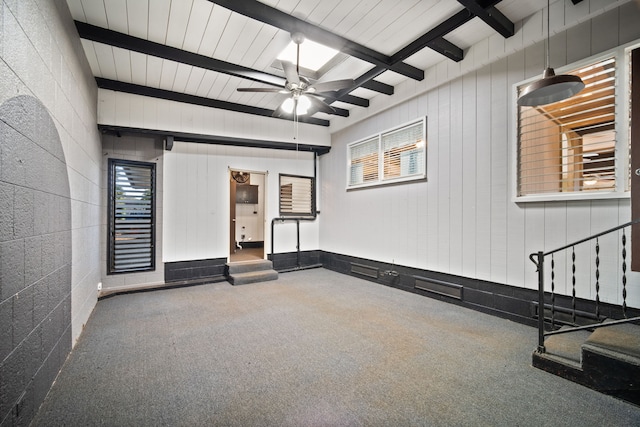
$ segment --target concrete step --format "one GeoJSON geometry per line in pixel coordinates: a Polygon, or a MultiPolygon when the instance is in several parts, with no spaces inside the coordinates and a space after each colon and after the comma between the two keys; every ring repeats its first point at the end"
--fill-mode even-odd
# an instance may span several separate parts
{"type": "Polygon", "coordinates": [[[253,271],[230,274],[228,278],[229,282],[233,285],[240,285],[267,281],[276,280],[278,279],[278,272],[272,269],[267,270],[253,271]]]}
{"type": "Polygon", "coordinates": [[[628,323],[601,327],[590,333],[586,331],[576,331],[565,334],[552,335],[545,340],[545,352],[541,353],[537,351],[533,353],[533,366],[607,394],[612,395],[640,406],[640,326],[628,323]]]}
{"type": "Polygon", "coordinates": [[[249,272],[256,271],[265,270],[269,270],[273,269],[273,264],[271,260],[255,260],[235,262],[231,262],[227,263],[228,275],[232,275],[249,272]]]}
{"type": "Polygon", "coordinates": [[[609,326],[600,328],[594,331],[585,342],[583,346],[583,350],[596,351],[608,357],[613,358],[635,365],[640,366],[640,326],[628,323],[609,326]]]}
{"type": "MultiPolygon", "coordinates": [[[[545,341],[546,354],[551,355],[564,360],[577,367],[581,367],[582,355],[582,345],[589,337],[591,332],[584,330],[564,334],[550,335],[545,341]]],[[[566,329],[569,327],[563,326],[560,330],[566,329]]]]}

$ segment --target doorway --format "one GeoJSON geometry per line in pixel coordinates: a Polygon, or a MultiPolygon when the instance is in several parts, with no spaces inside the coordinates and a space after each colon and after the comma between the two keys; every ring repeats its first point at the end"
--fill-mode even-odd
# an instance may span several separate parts
{"type": "Polygon", "coordinates": [[[234,169],[229,170],[230,195],[229,206],[230,213],[229,236],[229,262],[237,262],[264,259],[264,253],[266,183],[267,173],[234,169]]]}

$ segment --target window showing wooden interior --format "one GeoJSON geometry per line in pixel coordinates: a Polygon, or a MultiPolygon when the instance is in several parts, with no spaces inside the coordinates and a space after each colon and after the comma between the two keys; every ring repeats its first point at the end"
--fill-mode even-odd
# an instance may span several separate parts
{"type": "Polygon", "coordinates": [[[348,178],[347,187],[352,188],[420,179],[424,179],[426,175],[426,150],[425,129],[426,119],[422,119],[416,122],[398,128],[383,132],[371,138],[361,141],[349,144],[348,149],[348,178]]]}
{"type": "MultiPolygon", "coordinates": [[[[581,192],[616,191],[616,168],[615,153],[616,133],[615,124],[616,62],[614,58],[608,58],[569,73],[580,76],[585,84],[585,88],[575,96],[559,102],[536,107],[518,107],[518,179],[517,196],[523,196],[535,194],[581,192]]],[[[519,90],[524,89],[524,84],[519,90]]]]}

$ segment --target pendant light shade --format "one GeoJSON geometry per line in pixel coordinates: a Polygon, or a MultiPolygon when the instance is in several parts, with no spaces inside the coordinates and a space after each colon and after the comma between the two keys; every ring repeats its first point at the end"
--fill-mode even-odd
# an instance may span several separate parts
{"type": "Polygon", "coordinates": [[[536,81],[525,88],[518,100],[518,105],[523,106],[535,106],[549,104],[563,100],[573,96],[582,90],[585,86],[583,82],[579,76],[571,75],[555,75],[553,68],[548,67],[544,71],[542,79],[536,81]]]}
{"type": "Polygon", "coordinates": [[[545,45],[546,56],[545,57],[546,63],[542,78],[534,82],[525,88],[518,99],[517,104],[520,106],[536,106],[548,104],[563,100],[573,96],[579,92],[586,86],[579,76],[571,75],[556,75],[553,69],[549,64],[550,23],[550,0],[547,0],[547,37],[545,45]]]}

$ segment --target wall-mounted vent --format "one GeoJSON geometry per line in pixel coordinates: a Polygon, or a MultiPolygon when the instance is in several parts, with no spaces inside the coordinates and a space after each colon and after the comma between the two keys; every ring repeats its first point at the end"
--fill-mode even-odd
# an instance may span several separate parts
{"type": "Polygon", "coordinates": [[[416,276],[414,276],[415,280],[414,288],[425,291],[461,300],[463,299],[463,286],[456,284],[433,279],[416,276]]]}
{"type": "MultiPolygon", "coordinates": [[[[553,319],[554,317],[554,323],[558,325],[580,325],[578,326],[590,325],[594,323],[603,321],[606,317],[602,315],[599,319],[592,313],[579,310],[575,310],[575,321],[573,318],[572,309],[563,307],[557,306],[554,309],[553,319]]],[[[539,314],[538,303],[537,301],[531,301],[531,317],[536,318],[537,320],[539,314]]],[[[551,304],[544,304],[544,316],[546,321],[551,322],[552,315],[551,310],[551,304]]]]}
{"type": "Polygon", "coordinates": [[[379,269],[365,265],[355,263],[351,263],[351,273],[354,273],[376,279],[378,278],[379,269]]]}

